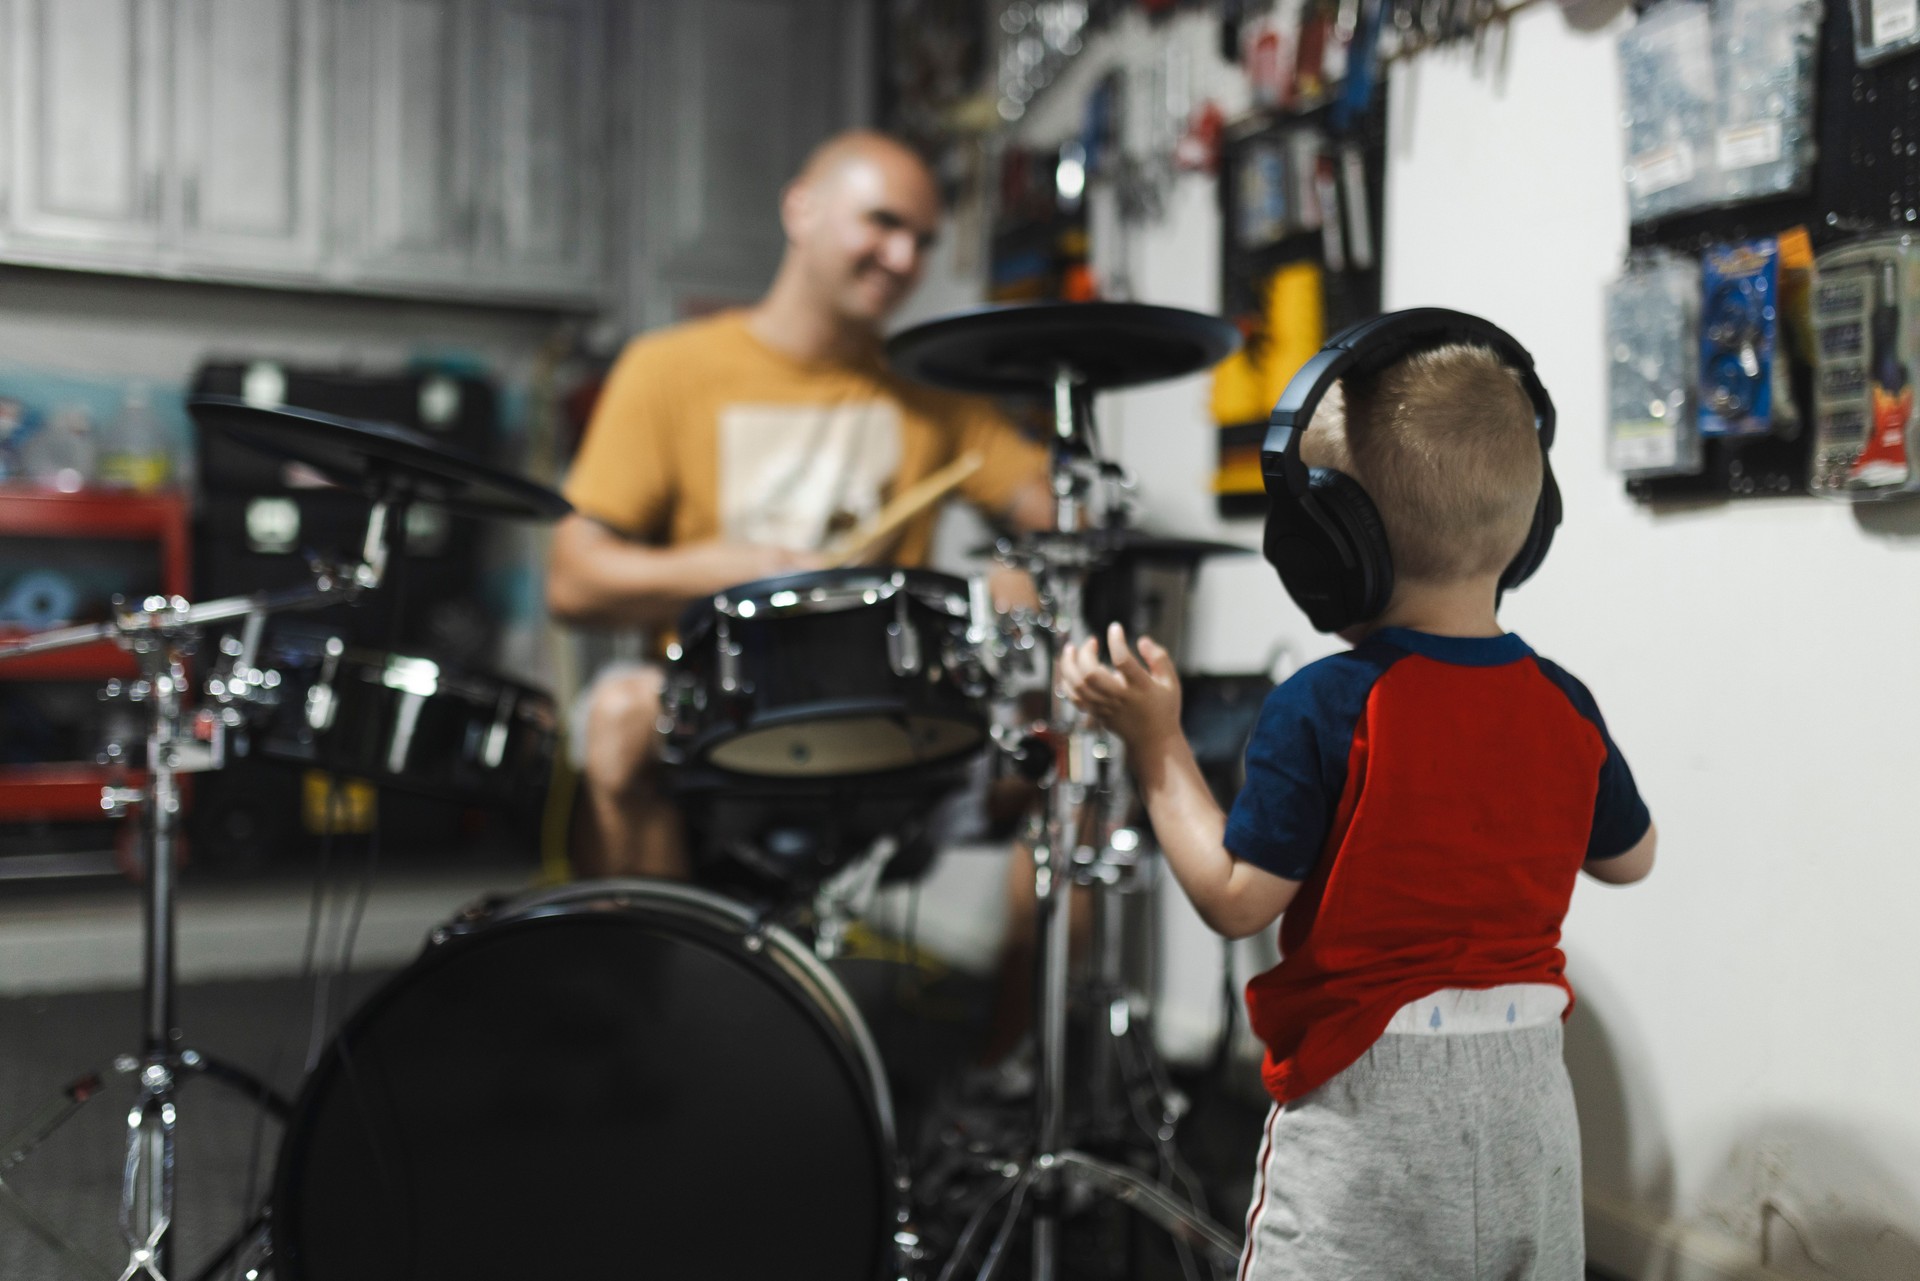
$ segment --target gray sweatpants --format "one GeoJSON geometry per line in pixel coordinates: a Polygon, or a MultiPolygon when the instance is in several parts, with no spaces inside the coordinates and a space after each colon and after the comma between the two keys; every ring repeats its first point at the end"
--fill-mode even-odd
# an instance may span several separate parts
{"type": "Polygon", "coordinates": [[[1238,1281],[1582,1281],[1584,1266],[1579,1140],[1572,1094],[1562,1057],[1562,1028],[1557,1025],[1466,1035],[1385,1035],[1354,1064],[1319,1089],[1269,1112],[1238,1281]]]}

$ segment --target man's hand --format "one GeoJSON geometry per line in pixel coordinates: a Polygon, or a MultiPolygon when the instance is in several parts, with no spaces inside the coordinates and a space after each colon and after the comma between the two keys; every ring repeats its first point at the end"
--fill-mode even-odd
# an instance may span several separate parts
{"type": "Polygon", "coordinates": [[[1058,678],[1065,693],[1079,708],[1092,714],[1133,749],[1180,735],[1181,686],[1169,654],[1149,637],[1140,638],[1138,659],[1130,648],[1122,625],[1115,623],[1109,627],[1108,646],[1115,663],[1110,667],[1099,662],[1096,638],[1063,651],[1058,678]]]}
{"type": "Polygon", "coordinates": [[[564,621],[602,625],[670,625],[689,602],[745,582],[824,566],[823,556],[776,547],[711,540],[672,547],[656,547],[627,537],[578,512],[561,519],[552,536],[547,585],[548,606],[553,616],[564,621]]]}
{"type": "Polygon", "coordinates": [[[770,545],[716,541],[686,545],[685,551],[699,558],[700,571],[713,579],[719,589],[759,579],[824,568],[828,559],[820,553],[795,551],[770,545]]]}

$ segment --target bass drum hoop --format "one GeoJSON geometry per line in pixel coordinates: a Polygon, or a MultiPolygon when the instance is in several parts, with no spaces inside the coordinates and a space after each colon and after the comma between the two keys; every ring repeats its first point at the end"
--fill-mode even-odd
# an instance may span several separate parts
{"type": "Polygon", "coordinates": [[[890,1087],[876,1045],[844,986],[812,952],[782,926],[761,920],[746,906],[705,890],[633,877],[583,882],[518,896],[492,907],[476,918],[436,929],[426,951],[377,990],[339,1027],[301,1089],[285,1127],[273,1177],[270,1228],[276,1274],[286,1281],[311,1281],[303,1260],[296,1207],[301,1186],[298,1176],[315,1113],[340,1075],[337,1047],[379,1017],[397,994],[420,977],[448,964],[495,930],[596,912],[616,915],[650,911],[684,936],[709,944],[734,945],[735,958],[772,979],[777,989],[822,1029],[852,1084],[870,1105],[880,1199],[896,1222],[882,1224],[875,1245],[876,1281],[896,1274],[890,1241],[902,1210],[897,1135],[890,1087]],[[757,949],[744,942],[755,935],[763,941],[757,949]]]}

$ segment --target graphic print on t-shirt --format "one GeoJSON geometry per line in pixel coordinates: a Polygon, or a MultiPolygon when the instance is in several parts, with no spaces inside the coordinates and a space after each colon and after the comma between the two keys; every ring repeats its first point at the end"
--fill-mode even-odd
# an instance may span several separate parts
{"type": "Polygon", "coordinates": [[[719,506],[724,539],[804,550],[817,550],[844,527],[866,521],[880,510],[888,487],[900,465],[902,423],[898,407],[890,401],[876,400],[825,405],[732,405],[719,412],[719,506]]]}

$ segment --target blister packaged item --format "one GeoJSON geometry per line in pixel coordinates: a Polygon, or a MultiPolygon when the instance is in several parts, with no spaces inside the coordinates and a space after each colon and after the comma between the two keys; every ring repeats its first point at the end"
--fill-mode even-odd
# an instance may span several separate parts
{"type": "Polygon", "coordinates": [[[1856,59],[1861,66],[1872,66],[1920,46],[1920,0],[1852,0],[1856,59]]]}
{"type": "Polygon", "coordinates": [[[1779,336],[1778,283],[1779,251],[1777,241],[1768,238],[1709,248],[1703,259],[1700,334],[1700,433],[1705,436],[1742,436],[1766,434],[1774,429],[1774,365],[1779,336]]]}
{"type": "Polygon", "coordinates": [[[1698,474],[1702,466],[1702,450],[1695,398],[1699,363],[1700,266],[1695,260],[1663,251],[1635,261],[1607,293],[1607,337],[1610,351],[1608,461],[1615,470],[1632,479],[1698,474]]]}
{"type": "Polygon", "coordinates": [[[1712,12],[1713,55],[1717,86],[1717,118],[1714,142],[1719,202],[1734,202],[1805,190],[1810,182],[1815,149],[1812,112],[1821,15],[1821,0],[1714,0],[1712,12]]]}
{"type": "Polygon", "coordinates": [[[1794,226],[1771,238],[1775,253],[1774,294],[1776,313],[1774,356],[1770,364],[1771,389],[1771,415],[1769,429],[1772,435],[1785,441],[1797,438],[1803,425],[1799,402],[1794,395],[1794,366],[1812,366],[1811,287],[1814,271],[1814,257],[1810,238],[1805,226],[1794,226]]]}
{"type": "Polygon", "coordinates": [[[1851,501],[1892,497],[1920,490],[1920,420],[1916,420],[1913,378],[1920,369],[1920,249],[1910,234],[1877,237],[1837,247],[1820,255],[1814,297],[1814,319],[1818,357],[1815,385],[1815,437],[1810,489],[1821,496],[1851,501]]]}
{"type": "Polygon", "coordinates": [[[1237,171],[1236,198],[1239,241],[1243,246],[1257,247],[1280,240],[1291,230],[1293,219],[1286,160],[1281,144],[1276,140],[1262,138],[1246,144],[1240,155],[1237,171]]]}
{"type": "Polygon", "coordinates": [[[1704,0],[1662,0],[1618,39],[1623,92],[1627,189],[1631,220],[1639,223],[1717,200],[1719,181],[1715,150],[1716,90],[1709,9],[1704,0]]]}

